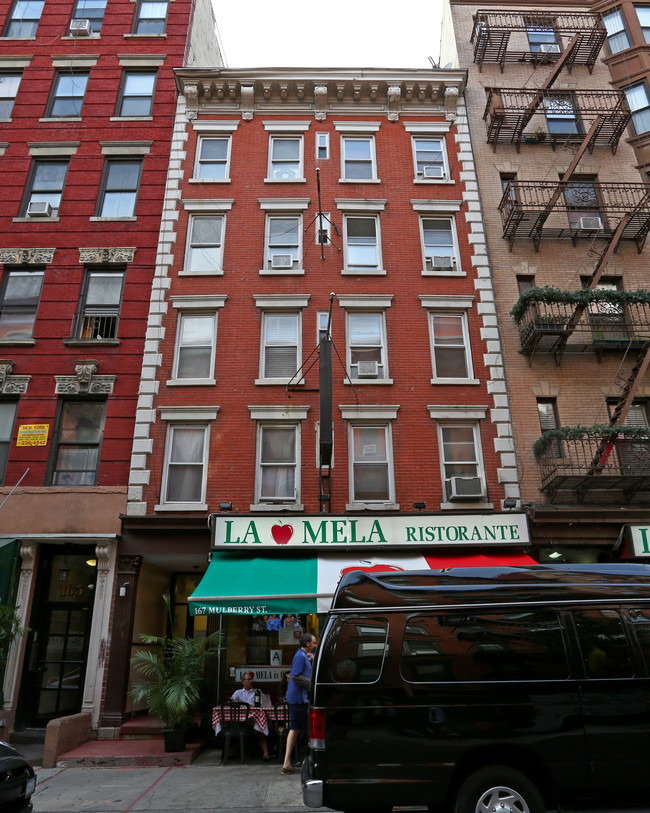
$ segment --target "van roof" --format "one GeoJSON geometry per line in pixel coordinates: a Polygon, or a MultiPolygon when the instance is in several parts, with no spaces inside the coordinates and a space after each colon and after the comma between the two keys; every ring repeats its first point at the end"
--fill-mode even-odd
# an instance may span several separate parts
{"type": "Polygon", "coordinates": [[[578,601],[616,601],[631,599],[650,600],[650,565],[635,563],[617,563],[590,565],[538,565],[522,567],[491,566],[481,567],[452,567],[439,570],[388,572],[372,572],[354,571],[346,574],[341,578],[332,602],[332,611],[347,610],[362,611],[371,609],[461,605],[542,603],[569,604],[578,601]]]}

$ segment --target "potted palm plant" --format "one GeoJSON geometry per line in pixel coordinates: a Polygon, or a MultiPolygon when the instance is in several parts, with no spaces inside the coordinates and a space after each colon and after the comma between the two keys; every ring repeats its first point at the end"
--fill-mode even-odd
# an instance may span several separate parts
{"type": "MultiPolygon", "coordinates": [[[[204,670],[207,659],[216,654],[221,641],[221,633],[217,632],[203,638],[195,638],[168,636],[140,635],[142,642],[148,648],[138,651],[131,659],[132,665],[142,676],[134,681],[130,694],[136,702],[146,701],[150,715],[160,719],[164,725],[163,734],[166,752],[185,750],[185,731],[193,716],[199,708],[204,677],[204,670]]],[[[164,595],[163,599],[171,618],[170,595],[164,595]]]]}

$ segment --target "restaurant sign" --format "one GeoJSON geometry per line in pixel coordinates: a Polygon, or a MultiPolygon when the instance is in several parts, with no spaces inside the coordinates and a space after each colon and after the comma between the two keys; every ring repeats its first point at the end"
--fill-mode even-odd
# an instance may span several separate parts
{"type": "Polygon", "coordinates": [[[530,539],[526,514],[506,512],[481,515],[404,514],[387,516],[310,515],[294,517],[211,515],[212,549],[304,549],[387,547],[393,545],[405,545],[433,547],[451,545],[530,545],[530,539]]]}

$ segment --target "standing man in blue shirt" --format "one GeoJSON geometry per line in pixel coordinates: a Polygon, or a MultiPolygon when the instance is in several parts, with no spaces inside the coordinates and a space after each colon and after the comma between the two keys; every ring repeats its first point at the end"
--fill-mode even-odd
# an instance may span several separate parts
{"type": "Polygon", "coordinates": [[[298,773],[299,769],[291,766],[291,756],[297,739],[301,731],[308,735],[308,691],[310,684],[312,672],[312,657],[317,644],[317,638],[312,633],[305,633],[300,637],[299,648],[293,658],[286,698],[289,705],[290,717],[290,729],[288,734],[283,767],[281,772],[283,775],[298,773]]]}

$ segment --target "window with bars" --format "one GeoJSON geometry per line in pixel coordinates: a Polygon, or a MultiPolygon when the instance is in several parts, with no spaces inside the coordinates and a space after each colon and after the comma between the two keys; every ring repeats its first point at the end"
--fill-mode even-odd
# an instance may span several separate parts
{"type": "Polygon", "coordinates": [[[300,339],[300,332],[301,314],[296,312],[268,312],[263,314],[262,323],[262,344],[260,378],[265,379],[276,379],[280,382],[286,382],[295,376],[298,370],[301,350],[300,339]]]}
{"type": "Polygon", "coordinates": [[[577,114],[577,109],[574,96],[570,93],[555,93],[552,95],[545,97],[543,101],[546,120],[548,130],[551,135],[565,135],[582,132],[580,120],[577,114]]]}
{"type": "Polygon", "coordinates": [[[85,274],[76,324],[75,336],[81,339],[104,340],[117,338],[122,296],[125,274],[124,270],[112,271],[89,269],[85,274]]]}

